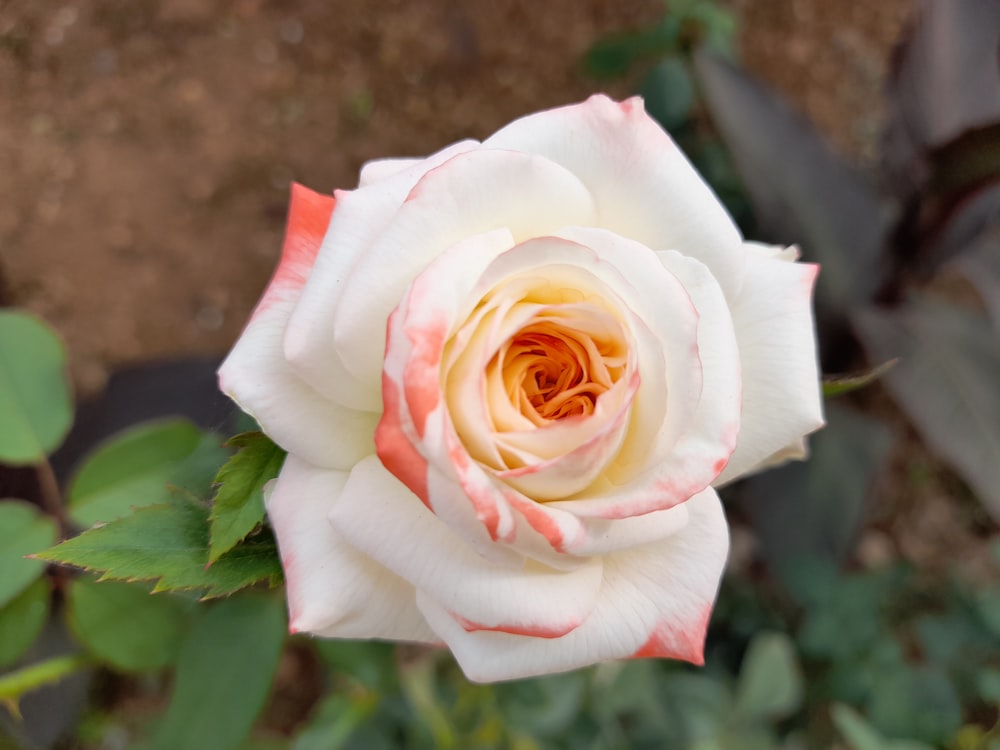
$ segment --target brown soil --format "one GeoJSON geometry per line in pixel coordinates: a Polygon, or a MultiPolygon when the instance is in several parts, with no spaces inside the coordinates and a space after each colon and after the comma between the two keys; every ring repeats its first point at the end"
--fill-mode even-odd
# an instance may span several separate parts
{"type": "MultiPolygon", "coordinates": [[[[619,96],[628,94],[628,83],[598,84],[580,74],[579,57],[596,40],[617,30],[636,28],[660,17],[662,0],[547,0],[498,0],[360,3],[331,0],[204,2],[200,0],[67,0],[62,4],[0,0],[0,295],[6,282],[8,302],[33,310],[54,324],[69,343],[74,381],[82,394],[96,391],[114,366],[150,358],[192,353],[222,353],[232,343],[273,268],[280,244],[288,184],[293,179],[320,190],[353,185],[361,162],[379,156],[425,154],[462,137],[483,137],[520,114],[580,99],[599,87],[619,96]]],[[[879,119],[879,94],[891,45],[912,9],[912,0],[835,3],[819,0],[733,0],[728,4],[742,20],[741,44],[746,62],[795,99],[855,158],[869,157],[879,119]]]]}

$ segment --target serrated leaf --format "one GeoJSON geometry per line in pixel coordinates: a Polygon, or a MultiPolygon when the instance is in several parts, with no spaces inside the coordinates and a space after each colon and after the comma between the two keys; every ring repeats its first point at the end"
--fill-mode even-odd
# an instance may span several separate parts
{"type": "Polygon", "coordinates": [[[162,503],[168,501],[172,486],[182,488],[199,497],[206,497],[215,471],[228,455],[217,436],[203,433],[192,423],[183,419],[169,419],[145,423],[121,432],[96,450],[83,464],[73,479],[68,492],[69,516],[80,526],[89,526],[98,522],[109,522],[128,514],[133,508],[162,503]]]}
{"type": "Polygon", "coordinates": [[[26,555],[38,552],[52,545],[57,539],[58,533],[54,520],[44,515],[33,505],[24,501],[8,499],[0,501],[0,607],[5,606],[43,572],[45,564],[37,560],[25,559],[26,555]]]}
{"type": "Polygon", "coordinates": [[[70,582],[68,593],[68,620],[71,629],[77,639],[90,653],[121,671],[140,671],[161,668],[170,664],[176,655],[191,610],[190,602],[168,593],[152,594],[140,585],[110,581],[99,582],[86,578],[79,578],[70,582]]]}
{"type": "Polygon", "coordinates": [[[827,376],[823,378],[822,387],[823,397],[828,398],[838,396],[860,389],[872,383],[881,377],[899,362],[898,358],[889,360],[864,372],[845,375],[827,376]]]}
{"type": "Polygon", "coordinates": [[[0,462],[11,464],[28,464],[40,462],[62,442],[72,422],[72,401],[65,372],[66,354],[62,342],[48,325],[30,314],[0,309],[0,426],[0,462]]]}
{"type": "Polygon", "coordinates": [[[155,737],[154,746],[159,750],[176,750],[180,748],[203,748],[215,750],[229,750],[240,746],[265,701],[275,674],[286,633],[285,606],[278,597],[252,593],[223,601],[205,611],[197,620],[184,640],[178,661],[174,690],[169,707],[155,737]]]}
{"type": "Polygon", "coordinates": [[[28,649],[38,636],[48,617],[50,600],[50,588],[47,580],[38,579],[0,609],[0,668],[6,667],[18,660],[28,649]]]}
{"type": "Polygon", "coordinates": [[[237,448],[238,452],[222,467],[215,480],[219,487],[212,504],[210,562],[213,562],[245,538],[261,521],[264,515],[263,489],[266,483],[278,475],[286,453],[261,432],[239,434],[229,440],[227,445],[237,448]]]}
{"type": "Polygon", "coordinates": [[[896,310],[871,309],[859,311],[854,318],[855,326],[866,349],[875,360],[898,356],[904,363],[888,373],[884,380],[888,389],[911,419],[924,441],[955,468],[977,494],[994,518],[1000,519],[1000,408],[1000,390],[997,386],[1000,369],[1000,343],[987,318],[940,303],[918,300],[896,310]]]}
{"type": "Polygon", "coordinates": [[[758,634],[751,642],[741,668],[737,687],[734,717],[748,722],[775,721],[787,718],[800,707],[803,696],[803,679],[794,644],[785,633],[772,632],[758,634]]]}
{"type": "Polygon", "coordinates": [[[37,555],[41,559],[74,566],[102,574],[101,580],[157,580],[154,591],[201,589],[205,598],[224,596],[261,581],[276,585],[281,579],[282,571],[273,538],[263,533],[235,549],[208,567],[209,543],[208,508],[196,501],[178,494],[170,503],[138,509],[133,514],[87,531],[37,555]]]}

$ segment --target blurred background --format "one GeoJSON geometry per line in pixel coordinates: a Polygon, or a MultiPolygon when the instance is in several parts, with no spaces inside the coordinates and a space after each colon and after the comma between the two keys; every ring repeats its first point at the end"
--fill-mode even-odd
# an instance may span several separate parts
{"type": "Polygon", "coordinates": [[[53,655],[84,655],[68,679],[23,697],[21,723],[0,707],[0,747],[310,750],[337,748],[604,748],[990,750],[1000,747],[1000,81],[1000,0],[468,0],[403,1],[279,0],[0,0],[0,304],[35,312],[64,338],[79,411],[66,444],[34,465],[0,467],[0,497],[17,497],[0,513],[0,704],[12,694],[11,674],[53,655]],[[220,435],[234,432],[214,385],[213,368],[237,336],[278,260],[290,181],[321,191],[353,187],[366,159],[427,154],[464,137],[483,138],[520,115],[585,98],[598,90],[619,98],[640,92],[752,239],[802,245],[804,259],[822,264],[816,301],[824,372],[843,377],[827,385],[829,427],[811,440],[812,460],[759,475],[723,492],[733,532],[730,562],[710,629],[704,670],[668,662],[631,662],[492,687],[468,685],[447,654],[394,646],[286,638],[280,597],[256,591],[199,609],[185,596],[151,596],[133,584],[98,584],[2,552],[28,534],[11,531],[15,514],[51,542],[62,532],[162,499],[168,482],[206,499],[223,452],[220,435]],[[196,420],[141,426],[110,444],[98,442],[116,428],[174,412],[196,420]],[[899,362],[861,390],[833,397],[896,356],[899,362]],[[65,516],[38,509],[61,492],[65,516]],[[237,683],[209,691],[203,686],[228,673],[237,683]]]}

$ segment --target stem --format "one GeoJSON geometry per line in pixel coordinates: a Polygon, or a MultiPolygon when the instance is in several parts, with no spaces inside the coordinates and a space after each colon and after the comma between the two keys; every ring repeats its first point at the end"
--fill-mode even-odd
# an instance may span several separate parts
{"type": "Polygon", "coordinates": [[[36,465],[37,480],[42,502],[46,510],[59,524],[62,538],[68,537],[70,529],[69,523],[65,510],[60,489],[50,461],[46,458],[40,463],[36,465]]]}
{"type": "Polygon", "coordinates": [[[16,716],[18,699],[25,694],[51,683],[57,682],[74,673],[95,663],[92,657],[82,654],[73,654],[54,657],[7,674],[0,676],[0,704],[6,704],[16,716]]]}

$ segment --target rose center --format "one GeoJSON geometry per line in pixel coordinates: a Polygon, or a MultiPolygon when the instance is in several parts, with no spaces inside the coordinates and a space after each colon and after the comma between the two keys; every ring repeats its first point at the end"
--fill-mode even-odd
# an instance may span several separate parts
{"type": "MultiPolygon", "coordinates": [[[[494,357],[488,369],[500,375],[508,399],[518,412],[538,427],[571,417],[584,417],[593,414],[599,397],[610,389],[625,371],[626,351],[620,337],[603,325],[574,326],[571,321],[554,316],[542,316],[513,335],[494,357]]],[[[610,322],[591,319],[590,323],[610,322]]]]}

